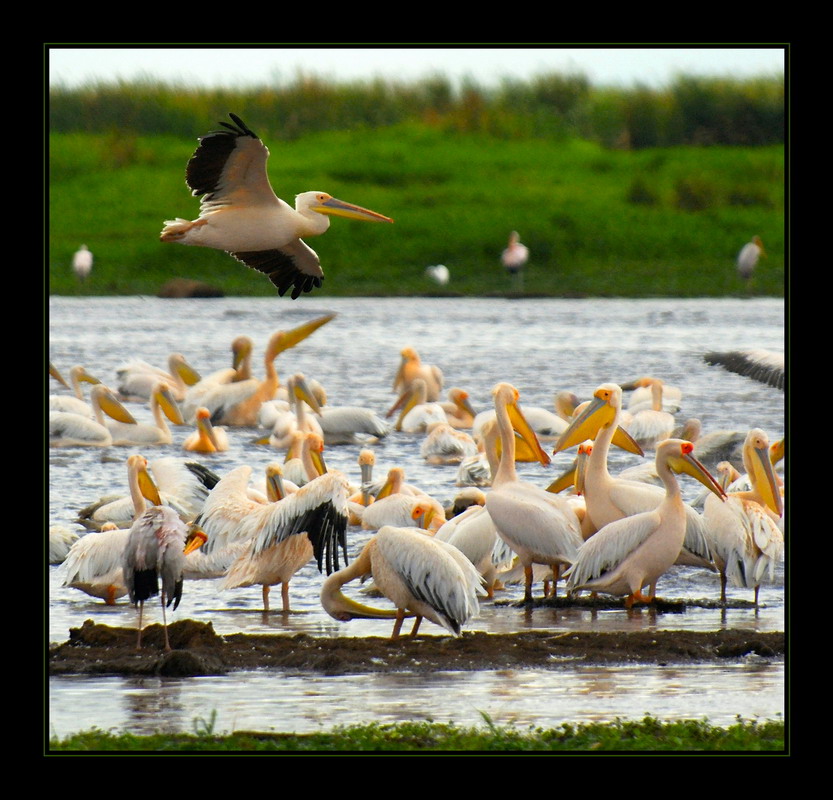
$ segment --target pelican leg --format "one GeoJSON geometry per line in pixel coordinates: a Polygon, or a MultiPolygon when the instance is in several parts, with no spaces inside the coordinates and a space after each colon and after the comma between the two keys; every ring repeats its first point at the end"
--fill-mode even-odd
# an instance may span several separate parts
{"type": "Polygon", "coordinates": [[[116,605],[116,596],[115,598],[116,587],[112,584],[107,587],[107,595],[104,602],[108,605],[116,605]]]}
{"type": "Polygon", "coordinates": [[[171,649],[169,639],[166,618],[166,599],[164,591],[160,594],[161,598],[162,608],[163,623],[165,646],[165,651],[170,653],[171,649]]]}
{"type": "Polygon", "coordinates": [[[138,626],[137,643],[136,648],[141,650],[142,628],[143,605],[143,601],[140,601],[139,605],[138,616],[138,626]]]}
{"type": "Polygon", "coordinates": [[[726,588],[727,580],[725,572],[721,571],[720,576],[721,594],[720,599],[721,603],[726,604],[726,588]]]}
{"type": "Polygon", "coordinates": [[[422,620],[422,616],[416,615],[414,623],[410,635],[413,639],[416,635],[420,626],[422,620]]]}
{"type": "Polygon", "coordinates": [[[391,641],[398,639],[405,616],[405,610],[400,608],[401,609],[397,609],[397,613],[391,637],[391,641]]]}
{"type": "Polygon", "coordinates": [[[525,583],[525,590],[524,601],[528,603],[532,602],[532,592],[533,570],[531,564],[524,567],[525,583]]]}
{"type": "Polygon", "coordinates": [[[758,606],[759,594],[760,585],[754,587],[754,604],[757,610],[758,606]]]}
{"type": "Polygon", "coordinates": [[[552,593],[551,596],[552,598],[556,598],[557,594],[557,584],[560,577],[561,565],[556,563],[551,565],[553,573],[552,593]]]}
{"type": "Polygon", "coordinates": [[[283,613],[289,613],[290,609],[289,592],[289,581],[284,581],[281,587],[282,607],[283,613]]]}
{"type": "Polygon", "coordinates": [[[269,612],[269,597],[270,587],[264,584],[262,587],[262,596],[263,608],[264,612],[269,612]]]}

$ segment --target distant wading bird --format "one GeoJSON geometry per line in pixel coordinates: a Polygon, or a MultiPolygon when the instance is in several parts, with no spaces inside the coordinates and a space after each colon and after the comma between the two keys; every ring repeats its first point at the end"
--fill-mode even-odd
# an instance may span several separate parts
{"type": "Polygon", "coordinates": [[[517,288],[522,290],[523,286],[523,270],[529,258],[529,251],[527,247],[520,243],[519,235],[515,230],[510,235],[507,247],[503,251],[501,257],[502,264],[505,268],[513,277],[517,288]]]}
{"type": "Polygon", "coordinates": [[[736,264],[738,274],[743,280],[748,281],[751,279],[760,257],[767,257],[760,237],[756,235],[751,241],[744,245],[738,254],[736,264]]]}
{"type": "Polygon", "coordinates": [[[79,281],[84,282],[89,276],[91,272],[93,263],[93,256],[86,244],[82,244],[79,249],[73,254],[72,266],[73,270],[79,281]]]}
{"type": "Polygon", "coordinates": [[[310,191],[297,195],[295,209],[276,196],[269,182],[266,166],[269,151],[260,139],[235,114],[229,113],[234,125],[220,122],[227,130],[211,132],[199,139],[199,144],[186,169],[186,182],[194,196],[201,196],[200,216],[194,221],[177,218],[166,222],[160,237],[161,241],[214,248],[226,251],[249,267],[265,273],[277,288],[281,297],[289,290],[293,299],[322,285],[323,274],[317,254],[303,242],[301,237],[317,236],[326,232],[330,223],[328,214],[366,221],[393,222],[389,217],[336,199],[324,192],[310,191]]]}

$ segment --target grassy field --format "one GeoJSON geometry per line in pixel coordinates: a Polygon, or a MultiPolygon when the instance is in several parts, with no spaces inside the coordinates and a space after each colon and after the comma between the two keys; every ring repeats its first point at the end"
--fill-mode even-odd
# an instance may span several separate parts
{"type": "MultiPolygon", "coordinates": [[[[525,276],[525,294],[542,296],[718,296],[748,294],[783,297],[785,285],[784,147],[683,147],[629,151],[608,149],[580,139],[501,139],[478,133],[454,134],[411,123],[373,130],[329,131],[271,144],[270,178],[278,194],[291,204],[296,193],[316,188],[395,218],[394,225],[370,224],[335,218],[328,233],[310,242],[320,256],[326,277],[321,295],[505,294],[513,288],[498,259],[511,230],[517,230],[533,254],[525,276]],[[741,246],[757,233],[768,251],[749,287],[735,273],[734,258],[741,246]],[[453,276],[444,290],[426,280],[424,268],[442,262],[453,276]]],[[[178,276],[208,282],[230,295],[274,295],[270,281],[219,251],[159,243],[163,219],[197,216],[198,203],[184,184],[184,169],[202,129],[187,137],[53,132],[49,145],[47,289],[54,294],[155,294],[163,283],[178,276]],[[72,253],[85,242],[95,254],[94,272],[88,284],[79,287],[70,268],[72,253]]]]}
{"type": "Polygon", "coordinates": [[[664,723],[647,717],[640,721],[629,722],[619,721],[610,724],[564,725],[557,729],[538,729],[520,730],[489,725],[482,729],[467,729],[448,724],[428,723],[376,724],[336,729],[332,732],[305,735],[241,732],[226,736],[213,735],[210,723],[199,721],[193,734],[138,736],[130,734],[113,734],[95,730],[50,742],[49,752],[179,752],[190,751],[317,753],[377,752],[501,752],[510,753],[539,752],[710,752],[785,753],[785,728],[783,722],[740,722],[727,728],[714,727],[705,722],[692,721],[664,723]]]}

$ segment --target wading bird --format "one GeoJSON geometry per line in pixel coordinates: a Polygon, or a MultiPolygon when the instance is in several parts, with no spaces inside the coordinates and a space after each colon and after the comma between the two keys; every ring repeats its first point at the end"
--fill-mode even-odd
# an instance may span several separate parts
{"type": "Polygon", "coordinates": [[[750,280],[761,257],[766,257],[766,253],[760,237],[755,235],[752,240],[744,245],[739,252],[736,261],[736,265],[739,276],[746,281],[750,280]]]}
{"type": "Polygon", "coordinates": [[[79,281],[83,283],[89,276],[91,272],[93,264],[93,256],[86,244],[82,244],[79,249],[74,253],[72,263],[73,270],[79,281]]]}
{"type": "Polygon", "coordinates": [[[161,241],[200,246],[224,250],[246,265],[267,275],[282,296],[290,290],[292,299],[322,284],[323,274],[317,254],[301,240],[305,237],[321,235],[328,230],[330,214],[365,221],[394,222],[390,218],[364,208],[344,202],[320,191],[310,191],[297,195],[295,209],[276,196],[269,182],[266,166],[269,150],[236,114],[228,114],[235,125],[221,122],[226,130],[212,132],[202,137],[186,168],[186,182],[193,196],[201,196],[200,216],[193,222],[179,218],[167,221],[160,237],[161,241]]]}

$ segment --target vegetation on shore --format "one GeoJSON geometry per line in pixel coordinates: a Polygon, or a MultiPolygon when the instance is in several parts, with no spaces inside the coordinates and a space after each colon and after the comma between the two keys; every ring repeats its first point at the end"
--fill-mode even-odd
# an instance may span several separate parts
{"type": "Polygon", "coordinates": [[[395,225],[375,225],[336,219],[327,235],[312,241],[325,269],[324,295],[507,294],[514,288],[498,259],[511,230],[517,230],[533,255],[526,272],[525,294],[549,296],[721,296],[732,294],[784,296],[785,201],[782,80],[704,82],[682,78],[666,92],[596,90],[575,76],[548,76],[524,84],[507,83],[490,94],[471,86],[456,93],[440,79],[415,86],[328,84],[302,79],[284,89],[199,91],[146,83],[50,92],[48,291],[54,294],[156,294],[162,284],[178,277],[208,282],[230,295],[273,295],[270,281],[218,251],[159,243],[162,221],[177,216],[196,218],[198,204],[184,185],[184,169],[199,136],[215,128],[230,110],[238,114],[271,146],[270,176],[277,193],[291,203],[295,193],[317,188],[395,218],[395,225]],[[742,245],[758,234],[768,253],[748,286],[737,276],[733,259],[742,245]],[[68,264],[81,242],[94,251],[95,263],[90,281],[79,286],[68,264]],[[425,267],[440,263],[450,268],[451,282],[442,288],[427,280],[425,267]],[[656,135],[637,134],[637,109],[656,126],[656,135]]]}
{"type": "Polygon", "coordinates": [[[336,728],[332,732],[307,734],[240,732],[227,735],[214,735],[212,721],[197,720],[193,734],[165,734],[143,735],[104,732],[96,729],[49,742],[49,752],[194,752],[198,751],[307,753],[412,752],[498,752],[513,753],[536,752],[708,752],[785,753],[785,727],[782,721],[740,721],[724,729],[702,721],[661,722],[649,716],[637,722],[617,720],[608,724],[563,725],[556,729],[497,727],[485,716],[486,727],[464,728],[452,724],[426,723],[373,724],[336,728]]]}

